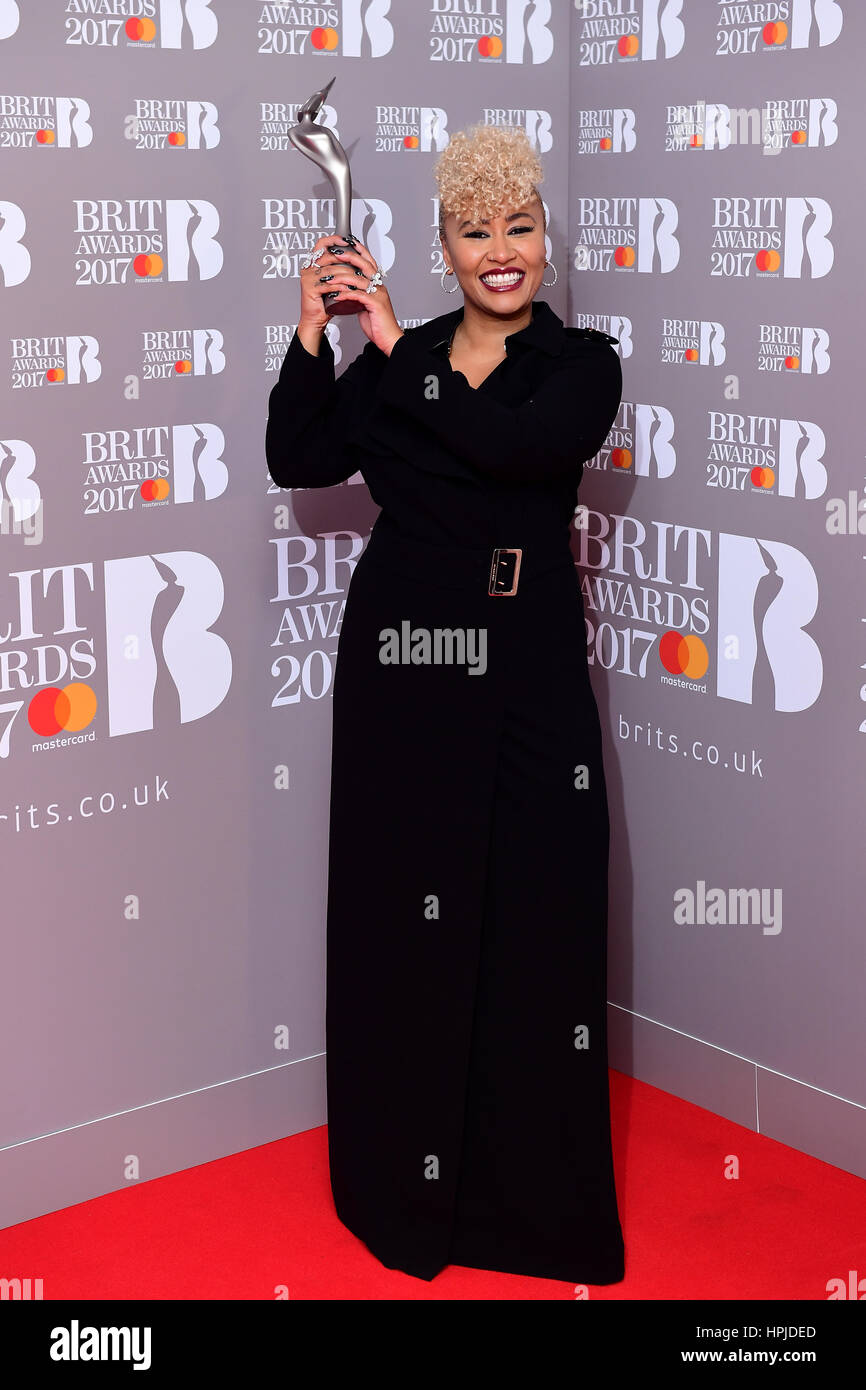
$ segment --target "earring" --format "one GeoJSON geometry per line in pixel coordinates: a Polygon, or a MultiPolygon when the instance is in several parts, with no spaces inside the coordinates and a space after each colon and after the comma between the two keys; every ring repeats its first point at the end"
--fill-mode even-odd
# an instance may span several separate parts
{"type": "Polygon", "coordinates": [[[445,284],[445,276],[448,275],[453,274],[453,269],[445,267],[440,278],[440,282],[442,287],[446,292],[451,293],[456,291],[458,287],[457,282],[449,289],[445,284]]]}
{"type": "Polygon", "coordinates": [[[542,284],[549,286],[555,285],[558,279],[558,274],[557,270],[555,266],[552,262],[546,261],[544,266],[551,265],[554,271],[554,279],[552,282],[542,281],[542,284]]]}

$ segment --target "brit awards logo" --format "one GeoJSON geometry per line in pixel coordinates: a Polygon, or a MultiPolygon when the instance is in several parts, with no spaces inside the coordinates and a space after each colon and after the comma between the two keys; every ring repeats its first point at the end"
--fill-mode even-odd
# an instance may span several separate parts
{"type": "Polygon", "coordinates": [[[825,374],[830,368],[830,340],[828,330],[819,327],[760,323],[758,327],[757,370],[777,372],[784,374],[825,374]]]}
{"type": "MultiPolygon", "coordinates": [[[[5,656],[0,666],[0,757],[7,759],[23,738],[29,743],[34,733],[46,742],[31,745],[34,751],[41,751],[52,738],[65,731],[70,742],[90,741],[95,735],[85,736],[80,732],[90,725],[97,709],[97,696],[88,681],[97,668],[94,634],[87,632],[97,624],[83,621],[82,596],[93,591],[93,564],[85,563],[11,572],[4,594],[5,656]],[[25,722],[19,719],[26,706],[25,722]]],[[[20,448],[22,441],[5,441],[20,448]]]]}
{"type": "Polygon", "coordinates": [[[26,230],[26,220],[24,212],[18,204],[0,199],[0,284],[8,288],[22,283],[29,276],[31,268],[31,254],[22,240],[26,230]]]}
{"type": "Polygon", "coordinates": [[[123,46],[144,49],[201,49],[209,47],[215,42],[218,32],[218,21],[211,8],[211,0],[111,0],[108,4],[92,0],[66,0],[66,44],[71,46],[117,48],[123,46]]]}
{"type": "Polygon", "coordinates": [[[216,207],[205,199],[75,199],[75,285],[153,284],[168,281],[203,281],[215,277],[223,267],[223,250],[216,237],[221,222],[216,207]]]}
{"type": "Polygon", "coordinates": [[[636,148],[636,121],[634,109],[629,108],[584,108],[577,111],[576,134],[576,154],[628,153],[636,148]]]}
{"type": "MultiPolygon", "coordinates": [[[[336,212],[334,197],[322,198],[262,198],[263,216],[262,229],[264,236],[262,251],[263,279],[297,278],[302,264],[319,238],[334,229],[336,212]]],[[[390,234],[392,226],[392,210],[387,202],[375,198],[353,198],[351,205],[351,224],[355,233],[384,272],[390,271],[395,259],[396,249],[390,234]]]]}
{"type": "MultiPolygon", "coordinates": [[[[270,602],[279,605],[274,617],[275,635],[270,648],[290,647],[292,650],[270,657],[270,675],[278,684],[272,696],[271,707],[292,706],[307,700],[319,700],[332,693],[337,647],[349,583],[364,546],[363,536],[352,529],[318,533],[316,538],[302,534],[269,537],[276,566],[276,586],[270,602]]],[[[288,520],[288,508],[277,508],[284,511],[288,520]]]]}
{"type": "Polygon", "coordinates": [[[767,6],[743,4],[740,0],[718,0],[715,56],[736,56],[740,54],[821,47],[834,43],[842,31],[843,13],[839,0],[790,0],[785,4],[767,6]],[[775,10],[777,17],[767,20],[760,13],[765,8],[775,10]]]}
{"type": "Polygon", "coordinates": [[[226,366],[222,331],[214,328],[154,329],[141,331],[141,351],[139,373],[143,380],[188,380],[195,376],[215,375],[221,373],[226,366]]]}
{"type": "Polygon", "coordinates": [[[127,430],[83,432],[84,515],[136,509],[147,510],[156,505],[210,501],[226,492],[228,471],[221,457],[225,442],[222,430],[215,424],[203,422],[191,424],[148,426],[127,430]]]}
{"type": "Polygon", "coordinates": [[[677,458],[674,440],[675,422],[670,410],[658,404],[623,400],[602,449],[584,465],[587,470],[606,471],[609,467],[624,475],[661,479],[671,477],[676,469],[677,458]]]}
{"type": "Polygon", "coordinates": [[[806,630],[818,610],[818,585],[813,566],[804,554],[788,543],[659,521],[646,524],[637,517],[587,510],[576,534],[591,660],[625,677],[643,679],[658,673],[661,684],[714,692],[719,697],[786,713],[806,710],[817,701],[823,682],[823,662],[817,642],[806,630]],[[715,651],[716,669],[709,686],[702,684],[715,651]],[[713,564],[714,544],[719,561],[713,564]]]}
{"type": "Polygon", "coordinates": [[[621,62],[673,58],[682,51],[685,37],[684,25],[681,16],[684,0],[617,0],[613,6],[609,0],[574,0],[577,19],[578,59],[581,66],[598,66],[621,62]]]}
{"type": "Polygon", "coordinates": [[[99,341],[94,335],[83,335],[14,337],[10,339],[11,375],[11,389],[32,389],[48,386],[89,384],[100,379],[102,372],[99,341]]]}
{"type": "Polygon", "coordinates": [[[31,149],[83,148],[91,144],[93,134],[90,122],[90,105],[84,98],[42,95],[0,94],[0,143],[3,149],[31,149]]]}
{"type": "Polygon", "coordinates": [[[542,109],[520,108],[497,108],[483,107],[481,117],[481,123],[491,125],[510,125],[523,128],[530,143],[539,153],[546,153],[553,148],[552,123],[551,113],[542,109]]]}
{"type": "Polygon", "coordinates": [[[454,63],[482,62],[536,65],[547,62],[552,55],[554,39],[551,27],[552,11],[551,0],[431,0],[429,55],[431,61],[454,63]]]}
{"type": "Polygon", "coordinates": [[[390,0],[333,0],[326,6],[315,6],[292,3],[288,0],[271,0],[254,6],[257,26],[258,52],[263,54],[300,56],[320,54],[376,58],[384,56],[393,48],[393,28],[389,18],[390,0]],[[314,24],[314,18],[328,22],[314,24]]]}
{"type": "Polygon", "coordinates": [[[580,231],[573,255],[574,269],[591,271],[620,271],[646,273],[670,273],[679,264],[680,248],[677,236],[678,212],[676,204],[666,197],[632,197],[628,196],[588,197],[577,198],[577,220],[580,231]]]}
{"type": "Polygon", "coordinates": [[[713,197],[711,275],[732,278],[784,278],[818,279],[828,274],[834,263],[834,248],[829,236],[833,221],[831,205],[821,197],[767,195],[752,197],[713,197]]]}
{"type": "Polygon", "coordinates": [[[124,118],[124,137],[132,142],[135,150],[167,150],[190,151],[211,150],[219,145],[221,136],[217,106],[211,101],[158,97],[141,97],[133,101],[133,111],[124,118]]]}
{"type": "Polygon", "coordinates": [[[669,104],[665,109],[664,152],[681,152],[695,150],[727,149],[733,140],[731,108],[724,104],[700,100],[690,103],[669,104]]]}
{"type": "Polygon", "coordinates": [[[717,366],[726,361],[725,327],[717,321],[685,320],[663,318],[661,324],[660,361],[671,365],[677,363],[717,366]]]}
{"type": "MultiPolygon", "coordinates": [[[[225,588],[219,568],[208,556],[194,551],[161,552],[104,561],[102,610],[92,561],[10,573],[5,601],[6,646],[0,672],[0,758],[8,758],[23,739],[35,753],[96,740],[96,730],[90,728],[99,710],[108,716],[110,736],[178,726],[207,716],[223,702],[231,683],[232,658],[225,638],[210,630],[222,612],[225,588]],[[103,631],[105,635],[105,691],[102,695],[103,631]]],[[[55,808],[48,825],[60,820],[55,808]]]]}
{"type": "Polygon", "coordinates": [[[757,415],[746,415],[712,410],[708,412],[708,437],[709,445],[706,486],[737,492],[812,500],[822,497],[827,487],[827,470],[822,460],[826,445],[824,431],[812,421],[757,415]]]}
{"type": "Polygon", "coordinates": [[[437,152],[445,148],[449,141],[448,116],[444,108],[432,107],[380,104],[375,109],[375,153],[437,152]]]}
{"type": "Polygon", "coordinates": [[[765,152],[806,148],[824,148],[834,145],[838,137],[838,105],[832,97],[815,98],[793,97],[784,99],[766,99],[762,111],[762,133],[765,152]]]}
{"type": "Polygon", "coordinates": [[[812,564],[799,550],[783,542],[723,533],[719,533],[719,553],[717,627],[718,638],[716,691],[720,697],[748,704],[763,703],[780,712],[799,712],[814,705],[823,683],[823,661],[816,641],[805,630],[818,609],[818,584],[812,564]]]}
{"type": "Polygon", "coordinates": [[[222,612],[225,591],[219,568],[207,555],[192,551],[171,551],[104,561],[107,694],[111,737],[190,723],[211,713],[223,702],[231,684],[232,666],[230,649],[222,636],[210,630],[222,612]]]}

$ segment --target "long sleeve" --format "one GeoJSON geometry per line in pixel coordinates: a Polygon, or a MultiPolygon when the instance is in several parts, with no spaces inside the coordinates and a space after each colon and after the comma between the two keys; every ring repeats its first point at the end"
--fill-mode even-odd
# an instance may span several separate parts
{"type": "Polygon", "coordinates": [[[565,353],[552,361],[552,371],[525,402],[510,408],[471,386],[464,374],[414,340],[410,330],[395,342],[377,387],[380,399],[421,422],[461,458],[486,475],[512,482],[544,481],[574,472],[600,449],[616,417],[622,394],[622,372],[618,355],[608,342],[592,343],[575,355],[565,353]]]}
{"type": "Polygon", "coordinates": [[[272,478],[281,487],[325,487],[343,481],[357,471],[358,465],[346,447],[347,437],[359,418],[366,389],[372,392],[373,368],[380,351],[371,341],[337,379],[333,351],[326,335],[322,337],[318,355],[310,354],[295,333],[289,344],[276,382],[270,393],[265,438],[266,462],[272,478]]]}

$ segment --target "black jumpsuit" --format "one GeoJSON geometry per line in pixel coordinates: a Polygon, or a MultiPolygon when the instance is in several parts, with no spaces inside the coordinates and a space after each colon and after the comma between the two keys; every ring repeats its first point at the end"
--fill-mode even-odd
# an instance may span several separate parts
{"type": "Polygon", "coordinates": [[[449,362],[446,346],[463,307],[406,331],[388,357],[370,343],[335,381],[333,351],[325,337],[316,357],[294,336],[269,399],[266,451],[269,472],[278,486],[327,487],[360,471],[381,511],[352,576],[343,617],[334,683],[327,933],[326,1061],[330,1174],[337,1215],[385,1265],[430,1281],[447,1263],[590,1284],[622,1280],[624,1260],[611,1154],[606,1031],[606,952],[609,825],[599,718],[589,676],[581,590],[569,544],[582,466],[603,444],[621,400],[621,367],[609,335],[567,327],[545,302],[535,300],[531,324],[506,338],[506,356],[476,390],[449,362]],[[463,632],[468,646],[441,647],[434,662],[436,631],[463,632]],[[494,548],[523,550],[513,595],[514,555],[503,554],[492,569],[494,548]],[[390,629],[398,636],[389,664],[380,657],[390,629]]]}

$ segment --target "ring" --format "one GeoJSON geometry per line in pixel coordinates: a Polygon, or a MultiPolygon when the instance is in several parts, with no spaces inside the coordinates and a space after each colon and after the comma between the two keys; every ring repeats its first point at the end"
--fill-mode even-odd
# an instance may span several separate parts
{"type": "Polygon", "coordinates": [[[381,272],[377,269],[370,279],[368,286],[366,287],[366,291],[368,294],[375,293],[380,285],[383,283],[383,277],[381,272]]]}
{"type": "Polygon", "coordinates": [[[320,248],[312,254],[306,262],[303,268],[308,269],[315,265],[324,253],[324,248],[320,248]]]}

